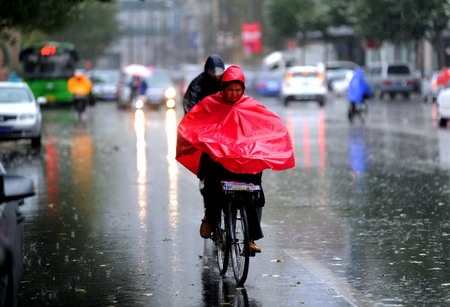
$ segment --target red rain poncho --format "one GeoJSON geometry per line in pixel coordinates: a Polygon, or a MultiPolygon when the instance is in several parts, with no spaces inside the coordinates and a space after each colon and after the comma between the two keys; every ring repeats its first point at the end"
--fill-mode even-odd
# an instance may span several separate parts
{"type": "Polygon", "coordinates": [[[446,87],[449,81],[450,77],[450,73],[447,67],[443,67],[440,73],[437,78],[437,85],[440,86],[446,87]]]}
{"type": "Polygon", "coordinates": [[[251,97],[244,96],[232,105],[226,103],[221,91],[204,99],[186,114],[180,123],[178,129],[177,151],[176,159],[196,175],[198,171],[200,158],[202,152],[209,154],[214,161],[218,162],[228,170],[235,173],[248,173],[255,174],[267,169],[272,169],[277,171],[291,168],[295,166],[294,153],[290,137],[284,124],[279,117],[251,97]]]}

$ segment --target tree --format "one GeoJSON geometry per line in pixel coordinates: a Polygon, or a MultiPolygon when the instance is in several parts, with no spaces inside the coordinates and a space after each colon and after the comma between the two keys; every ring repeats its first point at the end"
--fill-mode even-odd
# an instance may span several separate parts
{"type": "MultiPolygon", "coordinates": [[[[0,6],[0,32],[4,38],[9,38],[8,34],[6,30],[17,30],[23,34],[29,33],[33,31],[53,32],[69,24],[79,18],[80,6],[85,0],[67,0],[63,1],[59,0],[16,0],[12,1],[1,1],[0,6]]],[[[110,2],[115,0],[96,0],[102,2],[110,2]]]]}
{"type": "MultiPolygon", "coordinates": [[[[275,34],[286,39],[293,38],[299,40],[300,45],[304,45],[308,39],[308,33],[315,31],[319,31],[326,42],[326,30],[330,22],[327,12],[326,5],[322,1],[306,0],[301,1],[295,0],[272,0],[268,5],[268,16],[271,23],[274,28],[275,34]]],[[[304,58],[302,62],[306,62],[304,58]]]]}
{"type": "Polygon", "coordinates": [[[428,38],[432,44],[438,57],[438,64],[440,67],[444,65],[444,57],[442,43],[442,33],[447,27],[450,14],[450,5],[447,0],[431,0],[427,1],[417,0],[358,0],[352,2],[351,11],[352,18],[354,19],[354,27],[356,35],[366,39],[378,42],[389,41],[397,44],[414,41],[416,42],[423,38],[428,38]]]}
{"type": "Polygon", "coordinates": [[[67,27],[46,36],[46,40],[67,41],[74,43],[80,58],[87,60],[94,60],[100,54],[113,42],[119,37],[120,33],[119,26],[119,22],[116,18],[118,9],[115,3],[102,3],[90,0],[86,0],[81,6],[79,12],[80,16],[77,20],[67,27]]]}

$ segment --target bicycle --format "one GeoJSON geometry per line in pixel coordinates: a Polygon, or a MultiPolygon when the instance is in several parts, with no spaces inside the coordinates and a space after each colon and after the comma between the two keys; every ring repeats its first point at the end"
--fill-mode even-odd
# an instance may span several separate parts
{"type": "Polygon", "coordinates": [[[364,99],[363,101],[357,104],[351,104],[349,108],[348,115],[349,122],[352,124],[356,116],[360,118],[361,123],[365,123],[366,120],[368,115],[368,105],[364,99]]]}
{"type": "Polygon", "coordinates": [[[86,107],[88,103],[88,96],[86,95],[74,94],[74,98],[73,105],[78,115],[78,118],[81,119],[81,117],[86,108],[86,107]]]}
{"type": "Polygon", "coordinates": [[[212,237],[215,246],[217,262],[220,274],[223,276],[226,274],[231,256],[231,262],[235,279],[238,285],[242,286],[245,282],[248,274],[250,257],[256,255],[250,249],[249,227],[247,218],[246,205],[253,203],[253,197],[255,193],[261,193],[262,189],[260,185],[255,184],[230,181],[221,181],[222,189],[225,195],[227,201],[227,205],[221,209],[221,215],[215,226],[212,237]]]}

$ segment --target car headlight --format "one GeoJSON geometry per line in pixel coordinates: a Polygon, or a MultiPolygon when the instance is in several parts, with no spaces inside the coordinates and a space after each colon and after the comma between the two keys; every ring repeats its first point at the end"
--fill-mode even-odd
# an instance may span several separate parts
{"type": "Polygon", "coordinates": [[[35,114],[28,114],[27,113],[19,115],[18,119],[21,120],[35,120],[36,117],[35,114]]]}
{"type": "Polygon", "coordinates": [[[136,109],[142,109],[144,106],[144,101],[142,99],[138,99],[137,101],[136,99],[135,105],[136,109]]]}
{"type": "Polygon", "coordinates": [[[176,103],[174,99],[168,99],[166,102],[166,107],[169,108],[174,108],[176,103]]]}
{"type": "Polygon", "coordinates": [[[165,90],[165,96],[167,99],[171,99],[175,98],[176,94],[176,91],[174,87],[170,87],[165,90]]]}

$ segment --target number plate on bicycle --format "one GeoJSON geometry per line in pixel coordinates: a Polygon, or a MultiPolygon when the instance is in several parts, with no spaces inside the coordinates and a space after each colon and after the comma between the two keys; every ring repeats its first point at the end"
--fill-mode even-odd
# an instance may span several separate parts
{"type": "Polygon", "coordinates": [[[231,181],[221,181],[221,183],[223,191],[241,191],[248,192],[261,191],[261,186],[257,184],[250,183],[246,183],[231,181]]]}

